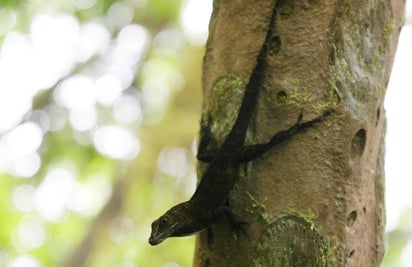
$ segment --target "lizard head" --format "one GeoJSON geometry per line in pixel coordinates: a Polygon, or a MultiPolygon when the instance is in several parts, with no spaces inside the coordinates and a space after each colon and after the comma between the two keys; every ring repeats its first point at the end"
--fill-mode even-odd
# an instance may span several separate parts
{"type": "Polygon", "coordinates": [[[188,223],[190,225],[190,220],[188,217],[189,210],[188,212],[187,202],[185,202],[175,206],[169,210],[163,215],[159,218],[153,222],[151,226],[152,230],[149,240],[149,242],[152,246],[157,245],[169,237],[176,236],[187,235],[192,233],[190,231],[186,232],[188,223]]]}

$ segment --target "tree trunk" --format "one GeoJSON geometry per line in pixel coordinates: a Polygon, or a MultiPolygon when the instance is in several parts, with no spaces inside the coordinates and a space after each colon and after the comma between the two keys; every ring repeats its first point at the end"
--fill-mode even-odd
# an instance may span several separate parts
{"type": "MultiPolygon", "coordinates": [[[[241,166],[240,178],[230,196],[229,202],[235,213],[248,223],[245,234],[235,234],[224,220],[197,236],[194,266],[379,266],[384,252],[384,172],[383,167],[385,127],[384,96],[403,19],[404,0],[374,0],[368,1],[346,0],[307,0],[301,1],[233,0],[214,2],[214,9],[210,24],[210,33],[203,68],[204,107],[203,118],[212,117],[212,133],[216,140],[211,144],[217,147],[222,141],[236,118],[245,85],[256,62],[256,57],[263,43],[272,11],[276,8],[277,15],[264,85],[260,92],[259,101],[248,131],[247,143],[265,143],[275,133],[294,124],[302,108],[304,122],[318,116],[327,108],[333,108],[336,112],[325,121],[294,136],[286,142],[275,147],[261,158],[241,166]]],[[[200,164],[199,173],[204,170],[205,164],[200,164]]]]}

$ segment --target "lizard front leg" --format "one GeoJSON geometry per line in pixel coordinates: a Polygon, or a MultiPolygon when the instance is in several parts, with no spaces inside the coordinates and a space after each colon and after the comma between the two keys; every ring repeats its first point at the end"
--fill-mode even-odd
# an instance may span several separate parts
{"type": "Polygon", "coordinates": [[[301,122],[303,117],[303,109],[299,116],[297,121],[294,125],[287,129],[279,132],[272,136],[269,142],[265,143],[246,146],[242,147],[239,152],[237,162],[242,163],[248,162],[257,159],[273,147],[285,141],[290,138],[298,132],[311,127],[325,119],[329,115],[332,113],[332,110],[328,110],[321,115],[311,120],[305,122],[301,122]]]}

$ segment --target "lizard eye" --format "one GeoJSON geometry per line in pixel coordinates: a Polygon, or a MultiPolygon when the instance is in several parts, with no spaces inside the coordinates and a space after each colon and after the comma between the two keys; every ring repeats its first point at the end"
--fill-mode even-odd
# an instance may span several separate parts
{"type": "Polygon", "coordinates": [[[161,220],[162,223],[164,224],[168,223],[168,218],[167,217],[163,217],[161,220]]]}

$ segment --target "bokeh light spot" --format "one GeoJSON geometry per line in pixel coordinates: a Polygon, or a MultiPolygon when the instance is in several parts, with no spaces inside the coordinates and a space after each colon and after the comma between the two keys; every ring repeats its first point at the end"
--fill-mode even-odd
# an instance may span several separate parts
{"type": "Polygon", "coordinates": [[[142,112],[140,103],[137,97],[135,96],[128,95],[124,95],[117,101],[115,105],[113,110],[114,116],[117,121],[121,123],[134,123],[135,125],[139,125],[142,119],[142,112]]]}
{"type": "Polygon", "coordinates": [[[124,127],[118,126],[104,126],[99,128],[94,135],[94,144],[97,150],[104,155],[117,159],[129,160],[134,158],[138,153],[140,148],[140,144],[138,140],[131,132],[130,130],[124,127]]]}
{"type": "Polygon", "coordinates": [[[212,1],[196,0],[188,0],[185,5],[181,16],[180,22],[185,34],[187,39],[194,45],[200,46],[205,44],[207,39],[208,33],[208,26],[210,18],[212,11],[212,1]]]}
{"type": "Polygon", "coordinates": [[[60,85],[55,92],[55,98],[56,102],[69,109],[76,109],[89,108],[95,104],[95,84],[92,78],[86,75],[79,74],[70,77],[64,80],[60,85]]]}
{"type": "Polygon", "coordinates": [[[22,212],[28,212],[34,209],[34,201],[35,187],[31,185],[27,184],[19,186],[13,191],[12,199],[14,207],[18,210],[22,212]]]}
{"type": "Polygon", "coordinates": [[[44,179],[36,191],[35,197],[35,201],[36,207],[38,211],[46,220],[53,221],[58,221],[62,219],[65,213],[65,209],[66,199],[72,188],[74,184],[74,179],[73,174],[66,169],[62,168],[56,168],[49,171],[44,179]]]}
{"type": "Polygon", "coordinates": [[[108,48],[110,41],[110,33],[107,28],[103,24],[92,22],[82,25],[80,29],[79,43],[77,45],[77,49],[76,60],[80,62],[84,62],[90,59],[93,55],[98,54],[104,52],[108,48]]]}
{"type": "Polygon", "coordinates": [[[189,162],[186,150],[183,148],[167,148],[163,149],[159,155],[157,163],[159,170],[166,174],[177,178],[181,178],[185,176],[189,170],[190,162],[189,162]]]}
{"type": "Polygon", "coordinates": [[[89,9],[93,7],[96,3],[97,0],[73,0],[73,2],[76,8],[83,10],[89,9]]]}
{"type": "Polygon", "coordinates": [[[118,51],[119,57],[124,57],[121,59],[125,61],[130,60],[134,63],[138,61],[142,56],[145,49],[148,44],[148,40],[149,36],[148,31],[143,26],[136,24],[131,24],[124,27],[119,33],[117,37],[117,47],[116,47],[118,51]]]}
{"type": "Polygon", "coordinates": [[[8,32],[15,26],[17,19],[16,12],[15,14],[14,10],[7,8],[2,8],[4,9],[0,9],[0,35],[2,35],[8,32]]]}
{"type": "Polygon", "coordinates": [[[112,106],[121,94],[123,89],[122,84],[118,77],[115,76],[110,74],[107,74],[100,77],[96,80],[96,86],[97,100],[101,105],[106,106],[112,106]]]}
{"type": "Polygon", "coordinates": [[[69,120],[71,125],[75,130],[80,131],[85,131],[90,129],[95,126],[97,118],[97,113],[95,108],[94,107],[90,107],[88,108],[76,109],[72,109],[69,114],[69,120]]]}
{"type": "Polygon", "coordinates": [[[9,267],[40,267],[40,265],[37,259],[33,258],[32,256],[26,255],[20,255],[10,261],[9,267]]]}
{"type": "Polygon", "coordinates": [[[13,165],[13,174],[18,177],[28,178],[32,177],[37,173],[40,168],[41,164],[41,159],[38,153],[31,153],[15,159],[14,158],[13,165]]]}
{"type": "Polygon", "coordinates": [[[17,228],[16,242],[21,249],[25,250],[29,250],[37,248],[41,246],[45,243],[46,237],[46,231],[43,222],[37,218],[33,216],[25,216],[20,222],[17,228]]]}
{"type": "Polygon", "coordinates": [[[114,220],[111,224],[109,229],[111,238],[115,243],[120,244],[124,243],[132,239],[135,228],[134,223],[130,218],[126,217],[119,217],[114,220]]]}
{"type": "Polygon", "coordinates": [[[120,2],[114,2],[110,7],[107,14],[107,20],[109,25],[115,29],[118,29],[126,25],[130,24],[133,18],[133,7],[129,6],[127,2],[123,1],[124,2],[118,1],[120,2]]]}
{"type": "Polygon", "coordinates": [[[7,155],[10,159],[14,159],[22,157],[30,154],[35,152],[40,146],[42,142],[43,138],[43,134],[42,129],[35,123],[31,122],[27,122],[18,126],[5,135],[0,141],[4,143],[7,150],[7,155]]]}

